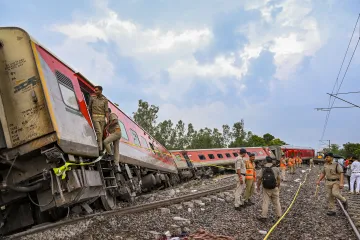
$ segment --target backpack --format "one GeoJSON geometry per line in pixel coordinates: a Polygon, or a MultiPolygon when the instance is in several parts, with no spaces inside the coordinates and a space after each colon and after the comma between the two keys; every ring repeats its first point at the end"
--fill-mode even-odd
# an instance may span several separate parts
{"type": "Polygon", "coordinates": [[[263,171],[262,182],[264,188],[267,189],[272,189],[276,188],[277,184],[277,183],[273,169],[270,167],[265,167],[263,171]]]}

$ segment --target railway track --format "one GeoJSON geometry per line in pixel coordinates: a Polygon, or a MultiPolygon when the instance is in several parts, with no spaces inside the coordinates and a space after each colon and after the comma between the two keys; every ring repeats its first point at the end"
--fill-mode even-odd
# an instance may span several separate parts
{"type": "Polygon", "coordinates": [[[25,236],[52,229],[72,224],[92,218],[98,216],[123,215],[137,213],[146,211],[162,207],[179,203],[210,195],[235,188],[236,184],[234,183],[208,190],[206,190],[186,195],[165,200],[158,201],[129,207],[116,209],[115,210],[92,214],[85,216],[80,217],[73,219],[66,220],[53,223],[36,227],[36,226],[28,230],[18,233],[11,235],[5,237],[5,239],[18,239],[25,236]]]}
{"type": "Polygon", "coordinates": [[[360,240],[360,232],[359,234],[360,228],[360,197],[359,195],[346,193],[344,196],[348,201],[348,210],[345,210],[341,202],[342,201],[337,200],[342,210],[350,224],[358,240],[360,240]]]}

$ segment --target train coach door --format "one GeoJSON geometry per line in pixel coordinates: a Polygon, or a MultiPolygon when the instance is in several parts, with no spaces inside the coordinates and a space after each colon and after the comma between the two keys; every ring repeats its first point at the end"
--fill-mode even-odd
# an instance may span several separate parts
{"type": "Polygon", "coordinates": [[[185,159],[187,163],[188,167],[192,168],[193,166],[192,162],[191,161],[186,153],[182,153],[182,154],[185,159]]]}

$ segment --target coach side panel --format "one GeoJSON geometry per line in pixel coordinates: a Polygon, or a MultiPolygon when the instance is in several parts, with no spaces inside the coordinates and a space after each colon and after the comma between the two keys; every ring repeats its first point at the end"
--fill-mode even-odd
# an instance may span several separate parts
{"type": "MultiPolygon", "coordinates": [[[[36,66],[31,46],[31,41],[29,35],[23,30],[19,28],[0,28],[0,115],[1,127],[3,130],[3,140],[5,140],[7,148],[11,149],[52,132],[54,131],[53,125],[49,114],[45,97],[41,81],[36,66]]],[[[1,147],[4,148],[4,141],[2,141],[1,147]]]]}

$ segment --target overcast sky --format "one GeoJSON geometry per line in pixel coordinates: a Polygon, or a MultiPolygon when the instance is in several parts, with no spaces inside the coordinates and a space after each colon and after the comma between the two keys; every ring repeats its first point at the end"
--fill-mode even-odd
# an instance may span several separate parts
{"type": "MultiPolygon", "coordinates": [[[[105,94],[113,101],[118,103],[123,111],[131,115],[137,108],[137,100],[142,99],[160,107],[159,118],[193,123],[196,128],[207,127],[219,127],[244,119],[246,129],[260,135],[268,132],[294,145],[318,147],[324,124],[326,112],[314,111],[315,107],[327,107],[329,99],[326,93],[331,91],[360,9],[360,2],[353,0],[346,1],[326,0],[183,0],[179,1],[163,0],[89,1],[81,0],[73,1],[23,0],[15,1],[0,0],[0,26],[21,26],[36,39],[75,69],[81,72],[94,83],[103,85],[105,94]]],[[[359,142],[359,108],[332,110],[324,138],[336,143],[359,142]]],[[[360,57],[357,49],[340,92],[360,91],[360,57]]],[[[360,105],[359,94],[340,96],[360,105]]],[[[349,50],[349,58],[352,53],[359,34],[358,27],[349,50]]],[[[349,106],[338,100],[334,106],[349,106]]]]}

